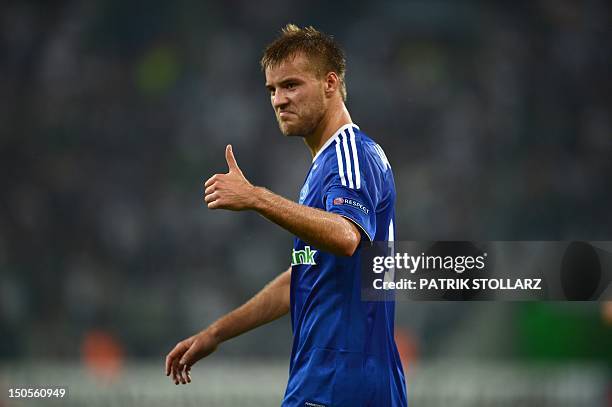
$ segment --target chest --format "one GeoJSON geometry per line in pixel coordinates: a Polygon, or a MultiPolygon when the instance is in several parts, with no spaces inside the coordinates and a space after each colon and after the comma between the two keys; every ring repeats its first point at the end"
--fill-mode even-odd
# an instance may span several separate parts
{"type": "Polygon", "coordinates": [[[299,194],[299,203],[311,207],[322,208],[323,180],[322,171],[320,171],[318,166],[312,166],[303,184],[299,194]]]}

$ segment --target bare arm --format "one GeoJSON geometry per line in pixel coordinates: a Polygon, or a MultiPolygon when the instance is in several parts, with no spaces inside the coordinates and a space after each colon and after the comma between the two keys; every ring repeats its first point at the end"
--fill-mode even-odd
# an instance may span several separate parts
{"type": "MultiPolygon", "coordinates": [[[[360,241],[360,232],[352,222],[338,215],[300,205],[277,195],[264,188],[258,188],[249,183],[238,166],[232,152],[231,146],[227,146],[225,155],[230,170],[227,174],[216,174],[206,181],[204,199],[210,209],[253,210],[314,246],[334,254],[350,256],[354,253],[360,241]]],[[[190,371],[192,364],[214,352],[220,343],[280,317],[288,312],[291,274],[290,268],[270,283],[249,301],[240,307],[224,316],[199,333],[178,343],[166,358],[166,374],[171,375],[176,384],[191,382],[190,371]]]]}
{"type": "Polygon", "coordinates": [[[289,297],[291,276],[291,267],[268,284],[252,298],[240,307],[222,317],[202,331],[178,343],[167,356],[165,364],[166,375],[171,376],[175,384],[185,384],[191,382],[190,372],[191,366],[201,359],[211,354],[221,343],[225,341],[278,318],[284,315],[289,311],[290,301],[289,297]]]}
{"type": "Polygon", "coordinates": [[[265,188],[255,187],[253,196],[254,198],[253,209],[263,216],[299,237],[306,242],[323,250],[337,255],[350,256],[354,253],[360,241],[360,233],[352,222],[341,216],[336,214],[298,204],[273,193],[265,188]]]}
{"type": "Polygon", "coordinates": [[[241,306],[213,323],[210,327],[212,333],[218,338],[218,342],[220,343],[274,320],[288,313],[290,304],[290,293],[291,267],[269,283],[251,299],[241,306]]]}
{"type": "Polygon", "coordinates": [[[210,209],[253,210],[297,236],[306,242],[322,250],[338,255],[351,256],[359,245],[361,237],[356,225],[342,216],[317,209],[298,204],[273,193],[267,189],[253,186],[244,176],[237,164],[230,145],[226,149],[226,158],[230,171],[226,174],[215,174],[205,184],[205,201],[210,209]]]}

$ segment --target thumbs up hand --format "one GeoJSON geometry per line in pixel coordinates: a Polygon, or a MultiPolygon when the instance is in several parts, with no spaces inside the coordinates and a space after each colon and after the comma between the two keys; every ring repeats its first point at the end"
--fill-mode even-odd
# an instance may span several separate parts
{"type": "Polygon", "coordinates": [[[205,182],[204,187],[205,189],[204,200],[209,209],[225,209],[238,211],[251,208],[253,203],[255,187],[245,178],[237,163],[233,154],[232,145],[227,145],[225,153],[229,171],[225,174],[215,174],[205,182]]]}

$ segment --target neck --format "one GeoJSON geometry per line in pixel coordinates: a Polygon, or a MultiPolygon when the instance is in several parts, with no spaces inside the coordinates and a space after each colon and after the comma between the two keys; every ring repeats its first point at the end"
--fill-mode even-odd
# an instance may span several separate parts
{"type": "Polygon", "coordinates": [[[344,125],[352,122],[350,115],[343,102],[341,102],[337,109],[328,109],[326,113],[313,133],[305,137],[304,140],[311,153],[313,158],[318,152],[328,139],[334,135],[335,131],[344,125]]]}

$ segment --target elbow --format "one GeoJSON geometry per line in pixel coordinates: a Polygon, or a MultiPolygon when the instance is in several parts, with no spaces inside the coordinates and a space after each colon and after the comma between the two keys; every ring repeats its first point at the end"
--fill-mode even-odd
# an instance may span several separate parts
{"type": "Polygon", "coordinates": [[[346,246],[348,247],[345,247],[340,255],[342,256],[351,257],[355,252],[357,248],[357,246],[349,245],[346,246]]]}
{"type": "Polygon", "coordinates": [[[338,249],[339,253],[336,253],[341,256],[345,256],[349,257],[353,255],[357,249],[359,245],[361,238],[359,231],[358,232],[352,224],[346,232],[343,237],[341,241],[338,245],[338,249]]]}

